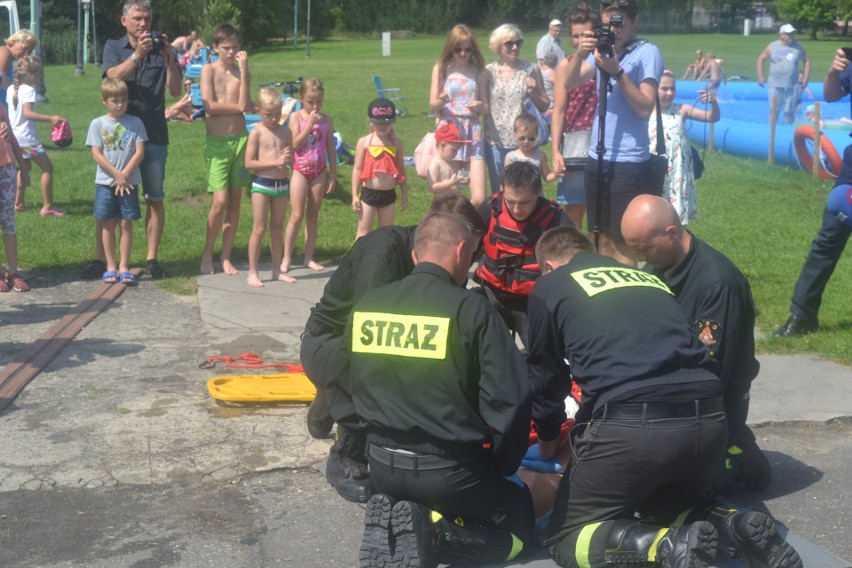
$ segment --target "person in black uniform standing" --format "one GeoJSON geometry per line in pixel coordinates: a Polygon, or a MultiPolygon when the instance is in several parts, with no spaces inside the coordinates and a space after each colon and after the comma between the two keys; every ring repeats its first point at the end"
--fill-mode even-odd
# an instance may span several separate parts
{"type": "MultiPolygon", "coordinates": [[[[812,244],[795,286],[790,307],[790,315],[786,322],[775,331],[775,337],[796,337],[819,330],[818,312],[821,306],[823,294],[852,233],[852,226],[832,215],[826,206],[822,215],[822,224],[812,244]]],[[[843,49],[837,49],[834,58],[824,81],[824,97],[827,102],[839,101],[852,91],[852,69],[843,49]]],[[[852,184],[852,143],[845,148],[841,170],[835,182],[835,186],[852,184]]]]}
{"type": "MultiPolygon", "coordinates": [[[[347,367],[347,360],[341,347],[341,340],[346,323],[354,305],[365,293],[391,282],[395,282],[410,274],[415,266],[411,256],[416,226],[387,226],[379,229],[357,240],[328,281],[320,300],[312,310],[302,337],[300,359],[306,374],[317,388],[317,395],[308,412],[307,421],[308,430],[315,439],[328,437],[335,421],[339,424],[337,440],[330,450],[325,476],[343,498],[351,501],[364,502],[375,492],[366,465],[365,442],[350,395],[338,387],[347,367]]],[[[484,233],[485,226],[472,204],[464,197],[454,194],[448,194],[435,198],[429,211],[443,211],[459,216],[480,233],[484,233]]]]}
{"type": "Polygon", "coordinates": [[[528,447],[531,391],[524,363],[503,320],[486,298],[463,288],[480,238],[455,216],[437,213],[428,215],[416,229],[414,254],[417,264],[410,276],[365,295],[354,308],[343,342],[351,352],[349,386],[359,418],[366,423],[370,471],[378,493],[368,501],[360,566],[428,566],[449,562],[472,565],[513,559],[532,541],[534,514],[530,490],[503,477],[514,475],[528,447]],[[443,527],[454,524],[445,520],[458,517],[471,534],[466,543],[446,541],[443,527]]]}
{"type": "Polygon", "coordinates": [[[563,401],[570,388],[569,373],[584,393],[570,440],[574,457],[559,487],[546,542],[555,561],[562,567],[657,566],[668,568],[705,568],[714,557],[718,546],[733,547],[754,566],[802,567],[797,554],[778,537],[775,525],[767,521],[755,528],[748,521],[759,520],[741,513],[719,514],[669,529],[681,514],[687,515],[691,508],[710,503],[713,478],[727,440],[727,427],[715,361],[689,328],[684,314],[661,279],[595,253],[591,241],[571,227],[547,231],[537,244],[537,258],[544,274],[537,282],[529,299],[530,343],[528,362],[534,393],[534,419],[544,457],[557,450],[559,426],[565,418],[563,401]]]}
{"type": "Polygon", "coordinates": [[[633,199],[626,210],[622,222],[622,232],[626,243],[635,252],[637,261],[644,261],[654,267],[654,273],[669,286],[686,315],[694,333],[719,363],[719,373],[722,384],[729,432],[728,447],[717,478],[717,490],[735,482],[742,482],[750,491],[761,491],[767,488],[771,480],[771,470],[768,460],[756,443],[754,435],[746,424],[749,406],[751,384],[761,368],[755,357],[754,336],[755,308],[748,280],[729,259],[684,228],[674,208],[668,200],[644,194],[633,199]]]}
{"type": "Polygon", "coordinates": [[[511,330],[519,334],[523,343],[526,344],[526,312],[527,298],[535,280],[541,274],[535,259],[535,245],[542,233],[549,228],[573,225],[570,219],[554,201],[547,200],[543,195],[541,172],[537,167],[527,162],[513,162],[504,169],[501,180],[501,192],[494,194],[479,206],[479,211],[488,227],[484,240],[484,253],[473,279],[497,301],[511,330]]]}

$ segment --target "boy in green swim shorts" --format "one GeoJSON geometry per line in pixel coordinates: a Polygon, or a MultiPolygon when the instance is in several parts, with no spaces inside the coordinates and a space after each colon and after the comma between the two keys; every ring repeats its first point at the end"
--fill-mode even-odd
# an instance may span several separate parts
{"type": "Polygon", "coordinates": [[[206,240],[199,271],[204,274],[214,274],[213,252],[220,231],[222,232],[221,265],[225,274],[234,275],[239,273],[229,259],[239,222],[241,193],[249,184],[248,175],[245,169],[245,158],[248,135],[246,130],[244,114],[252,109],[250,90],[251,75],[248,68],[248,57],[245,51],[240,51],[240,42],[237,30],[229,24],[223,23],[212,29],[213,47],[219,57],[216,62],[202,67],[201,80],[201,94],[206,116],[206,138],[205,157],[207,164],[208,192],[212,193],[213,201],[207,220],[206,240]]]}
{"type": "Polygon", "coordinates": [[[271,280],[292,283],[296,280],[280,270],[283,254],[283,227],[289,196],[289,169],[292,165],[292,136],[289,128],[281,124],[282,101],[280,93],[272,87],[264,87],[259,91],[258,104],[261,120],[249,134],[245,162],[245,168],[254,172],[251,188],[251,195],[253,214],[253,227],[249,242],[249,271],[246,283],[253,287],[264,287],[259,275],[258,264],[269,215],[270,245],[272,269],[271,280]]]}

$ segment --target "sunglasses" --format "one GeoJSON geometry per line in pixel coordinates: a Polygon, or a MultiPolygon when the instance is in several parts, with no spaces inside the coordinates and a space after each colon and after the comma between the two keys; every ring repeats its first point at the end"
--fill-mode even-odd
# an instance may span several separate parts
{"type": "Polygon", "coordinates": [[[521,142],[535,142],[538,138],[534,136],[520,136],[516,138],[518,139],[517,140],[521,142]]]}
{"type": "Polygon", "coordinates": [[[454,54],[459,54],[464,53],[469,54],[473,52],[473,48],[471,47],[457,47],[453,49],[454,54]]]}
{"type": "Polygon", "coordinates": [[[523,45],[524,41],[523,39],[504,41],[503,46],[507,49],[512,49],[517,46],[519,49],[523,45]]]}

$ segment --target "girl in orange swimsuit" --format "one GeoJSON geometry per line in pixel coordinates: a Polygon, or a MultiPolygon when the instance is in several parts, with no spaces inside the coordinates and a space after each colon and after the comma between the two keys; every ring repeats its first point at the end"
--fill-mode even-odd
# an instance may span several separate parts
{"type": "Polygon", "coordinates": [[[361,138],[357,143],[352,178],[352,209],[360,216],[356,235],[356,239],[372,231],[374,219],[378,217],[378,227],[392,225],[394,217],[394,206],[396,199],[396,186],[399,185],[402,193],[400,207],[401,211],[406,211],[408,203],[408,191],[403,159],[403,143],[395,136],[393,125],[396,115],[395,107],[392,101],[380,97],[371,102],[368,108],[368,117],[370,124],[370,134],[361,138]]]}

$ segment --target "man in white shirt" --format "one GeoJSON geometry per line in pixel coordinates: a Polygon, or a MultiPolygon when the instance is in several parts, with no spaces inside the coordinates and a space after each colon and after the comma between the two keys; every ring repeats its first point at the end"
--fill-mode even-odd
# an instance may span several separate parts
{"type": "Polygon", "coordinates": [[[552,52],[556,53],[560,61],[564,58],[565,54],[559,38],[563,26],[561,21],[557,19],[553,19],[549,24],[548,32],[539,40],[536,49],[536,57],[540,66],[543,62],[544,57],[547,53],[552,52]]]}

